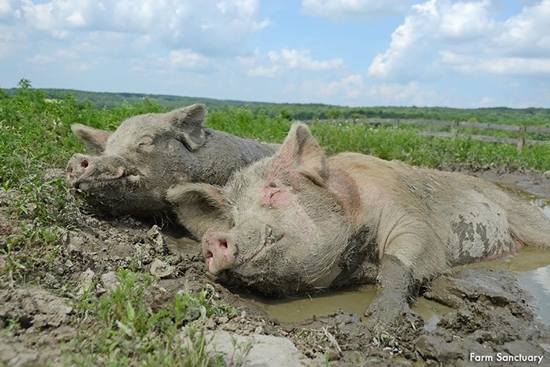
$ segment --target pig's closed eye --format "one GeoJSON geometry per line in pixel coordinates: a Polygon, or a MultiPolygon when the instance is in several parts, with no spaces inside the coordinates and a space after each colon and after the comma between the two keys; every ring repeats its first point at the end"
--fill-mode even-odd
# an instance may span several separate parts
{"type": "Polygon", "coordinates": [[[153,145],[153,139],[149,137],[146,137],[139,141],[137,145],[140,147],[153,145]]]}
{"type": "Polygon", "coordinates": [[[276,199],[276,195],[280,193],[280,191],[273,191],[275,192],[270,192],[269,195],[269,201],[271,205],[272,205],[275,199],[276,199]]]}
{"type": "Polygon", "coordinates": [[[285,201],[283,193],[281,188],[274,183],[270,183],[262,189],[261,205],[267,207],[277,207],[284,203],[285,201]]]}

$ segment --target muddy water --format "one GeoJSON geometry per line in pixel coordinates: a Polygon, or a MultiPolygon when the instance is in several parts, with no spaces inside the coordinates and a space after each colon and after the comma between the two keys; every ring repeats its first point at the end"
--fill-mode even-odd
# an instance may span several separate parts
{"type": "MultiPolygon", "coordinates": [[[[370,285],[354,289],[338,291],[334,291],[297,298],[279,299],[265,299],[249,296],[254,304],[271,316],[277,318],[280,322],[291,323],[298,322],[316,316],[325,316],[338,310],[354,313],[362,315],[368,306],[374,299],[376,291],[375,287],[370,285]]],[[[426,328],[430,329],[434,327],[439,319],[439,315],[449,312],[451,309],[438,303],[428,300],[424,298],[420,298],[411,308],[425,319],[427,324],[426,328]]]]}
{"type": "MultiPolygon", "coordinates": [[[[362,314],[375,297],[375,286],[364,286],[358,288],[340,291],[335,291],[290,299],[266,299],[250,296],[250,301],[263,310],[280,321],[289,323],[298,322],[316,316],[325,316],[338,310],[362,314]]],[[[521,286],[536,298],[534,306],[538,315],[544,323],[550,325],[550,250],[525,247],[515,256],[498,260],[470,265],[467,267],[488,267],[496,269],[505,269],[516,275],[521,286]]],[[[451,309],[440,304],[420,297],[411,308],[426,320],[426,328],[430,330],[434,328],[442,314],[450,311],[451,309]]],[[[550,200],[536,198],[524,193],[525,197],[539,207],[550,217],[550,200]]]]}

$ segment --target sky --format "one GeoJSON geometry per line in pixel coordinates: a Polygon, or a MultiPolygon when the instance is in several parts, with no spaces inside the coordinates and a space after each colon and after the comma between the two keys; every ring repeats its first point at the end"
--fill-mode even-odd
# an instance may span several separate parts
{"type": "Polygon", "coordinates": [[[29,79],[35,88],[60,88],[107,92],[125,92],[174,95],[250,101],[302,103],[320,103],[348,106],[436,106],[468,108],[487,107],[550,107],[550,0],[216,0],[0,0],[0,88],[13,88],[23,78],[29,79]]]}

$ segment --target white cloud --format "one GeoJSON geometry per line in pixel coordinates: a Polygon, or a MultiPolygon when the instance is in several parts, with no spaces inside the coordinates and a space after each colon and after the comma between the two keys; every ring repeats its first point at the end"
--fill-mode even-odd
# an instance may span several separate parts
{"type": "Polygon", "coordinates": [[[269,59],[275,64],[280,64],[289,69],[300,69],[312,71],[322,71],[341,67],[343,64],[343,59],[337,58],[324,61],[313,60],[310,55],[310,51],[308,50],[283,49],[279,52],[274,52],[272,51],[268,53],[269,59]]]}
{"type": "Polygon", "coordinates": [[[442,98],[430,88],[422,86],[415,82],[410,82],[408,83],[393,83],[389,84],[385,83],[377,85],[369,86],[368,93],[369,97],[374,98],[379,98],[386,101],[391,101],[392,104],[404,104],[420,106],[429,106],[442,105],[442,98]]]}
{"type": "Polygon", "coordinates": [[[368,17],[374,15],[382,13],[400,13],[405,11],[409,1],[403,0],[302,0],[302,11],[306,14],[311,16],[326,17],[337,20],[348,18],[368,17]]]}
{"type": "Polygon", "coordinates": [[[404,105],[429,106],[440,105],[444,103],[443,96],[439,95],[430,87],[426,85],[421,85],[417,82],[397,83],[367,84],[367,80],[360,74],[350,74],[338,80],[325,83],[319,82],[307,84],[303,93],[310,93],[329,103],[336,98],[344,100],[355,104],[367,101],[371,104],[395,105],[399,104],[404,105]]]}
{"type": "Polygon", "coordinates": [[[542,0],[536,4],[524,8],[520,14],[511,17],[505,21],[499,21],[492,17],[490,12],[492,5],[490,0],[473,1],[429,0],[423,3],[414,5],[403,23],[392,33],[392,40],[387,50],[375,56],[368,70],[368,75],[382,79],[399,81],[428,79],[446,73],[462,72],[467,73],[488,73],[502,75],[550,75],[550,4],[550,0],[542,0]]]}
{"type": "Polygon", "coordinates": [[[282,73],[287,70],[298,70],[311,71],[315,72],[341,68],[344,64],[343,59],[337,58],[326,60],[316,60],[312,58],[310,50],[300,50],[283,48],[280,52],[272,51],[268,52],[267,57],[256,53],[254,57],[242,58],[240,62],[246,65],[252,66],[248,73],[249,76],[268,77],[274,77],[282,73]],[[264,64],[257,66],[255,64],[264,64]]]}
{"type": "Polygon", "coordinates": [[[217,1],[187,0],[145,0],[136,2],[132,0],[52,0],[44,3],[36,4],[29,0],[24,0],[17,2],[2,0],[0,7],[0,17],[8,17],[10,22],[16,24],[20,32],[26,33],[28,38],[35,40],[42,38],[71,39],[84,36],[89,32],[121,33],[138,37],[149,35],[152,42],[174,49],[190,48],[199,53],[209,56],[234,56],[241,51],[249,35],[272,24],[269,19],[260,19],[258,15],[260,0],[217,1]]]}
{"type": "MultiPolygon", "coordinates": [[[[490,18],[489,8],[491,4],[490,0],[485,0],[477,2],[458,2],[453,4],[447,5],[447,8],[439,13],[440,18],[439,20],[440,36],[443,40],[456,41],[469,41],[485,37],[495,30],[496,26],[496,21],[490,18]]],[[[435,1],[428,5],[432,7],[435,1]]]]}
{"type": "Polygon", "coordinates": [[[0,3],[0,20],[8,19],[12,17],[17,17],[18,15],[16,11],[16,0],[1,0],[0,3]]]}
{"type": "Polygon", "coordinates": [[[168,60],[171,66],[181,70],[203,70],[211,68],[213,64],[210,59],[192,51],[193,50],[187,49],[183,49],[179,50],[174,50],[170,52],[170,55],[168,60]]]}
{"type": "Polygon", "coordinates": [[[359,74],[354,74],[343,77],[341,80],[331,82],[322,90],[322,94],[328,97],[337,96],[343,96],[348,99],[354,99],[359,98],[365,96],[366,90],[363,79],[363,76],[359,74]]]}
{"type": "Polygon", "coordinates": [[[549,57],[550,53],[550,0],[542,0],[536,5],[529,7],[525,7],[521,13],[508,19],[504,24],[504,29],[500,36],[494,39],[495,48],[501,48],[506,55],[528,57],[544,56],[549,57]]]}
{"type": "Polygon", "coordinates": [[[249,70],[247,74],[247,75],[257,77],[273,78],[279,74],[281,70],[281,67],[276,65],[275,65],[267,67],[263,66],[259,66],[249,70]]]}
{"type": "Polygon", "coordinates": [[[493,97],[485,96],[487,97],[483,97],[479,103],[479,107],[491,107],[495,106],[496,101],[495,100],[493,97]]]}
{"type": "Polygon", "coordinates": [[[53,57],[44,55],[36,55],[29,60],[31,63],[38,64],[47,64],[53,61],[54,59],[53,57]]]}

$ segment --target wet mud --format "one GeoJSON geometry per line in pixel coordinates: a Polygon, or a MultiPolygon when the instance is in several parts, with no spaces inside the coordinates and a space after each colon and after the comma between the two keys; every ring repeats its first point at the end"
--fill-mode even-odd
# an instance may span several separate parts
{"type": "MultiPolygon", "coordinates": [[[[515,267],[514,257],[497,261],[498,266],[478,265],[459,269],[428,284],[410,311],[403,313],[398,324],[393,326],[373,325],[361,316],[372,300],[374,288],[349,289],[312,296],[313,299],[341,299],[346,306],[330,305],[312,312],[308,308],[309,299],[293,300],[264,300],[238,291],[226,289],[208,277],[198,244],[179,228],[127,218],[99,218],[82,211],[78,228],[70,230],[59,228],[60,240],[55,259],[36,264],[24,282],[14,280],[0,286],[0,365],[21,366],[64,365],[63,353],[79,353],[68,344],[88,322],[75,309],[84,289],[96,283],[93,293],[99,296],[116,286],[113,271],[124,268],[155,274],[159,279],[152,292],[155,296],[143,301],[160,308],[175,293],[185,288],[197,293],[206,287],[213,287],[217,298],[235,307],[237,312],[195,322],[212,333],[246,336],[262,335],[284,338],[291,342],[301,354],[299,364],[314,366],[425,366],[521,366],[550,364],[550,328],[544,315],[538,312],[547,305],[536,300],[548,285],[549,272],[542,274],[550,263],[550,252],[542,253],[526,248],[538,262],[529,260],[522,263],[533,268],[515,267]],[[300,316],[285,317],[283,311],[277,314],[273,309],[284,305],[288,313],[301,308],[300,316]],[[535,271],[526,278],[542,279],[540,287],[526,285],[530,282],[521,276],[535,271]]],[[[517,185],[538,197],[549,198],[550,179],[541,173],[523,173],[520,185],[515,174],[498,173],[491,173],[508,185],[517,185]]],[[[0,222],[5,231],[1,240],[5,241],[18,227],[5,209],[9,194],[4,191],[0,205],[0,222]]]]}

